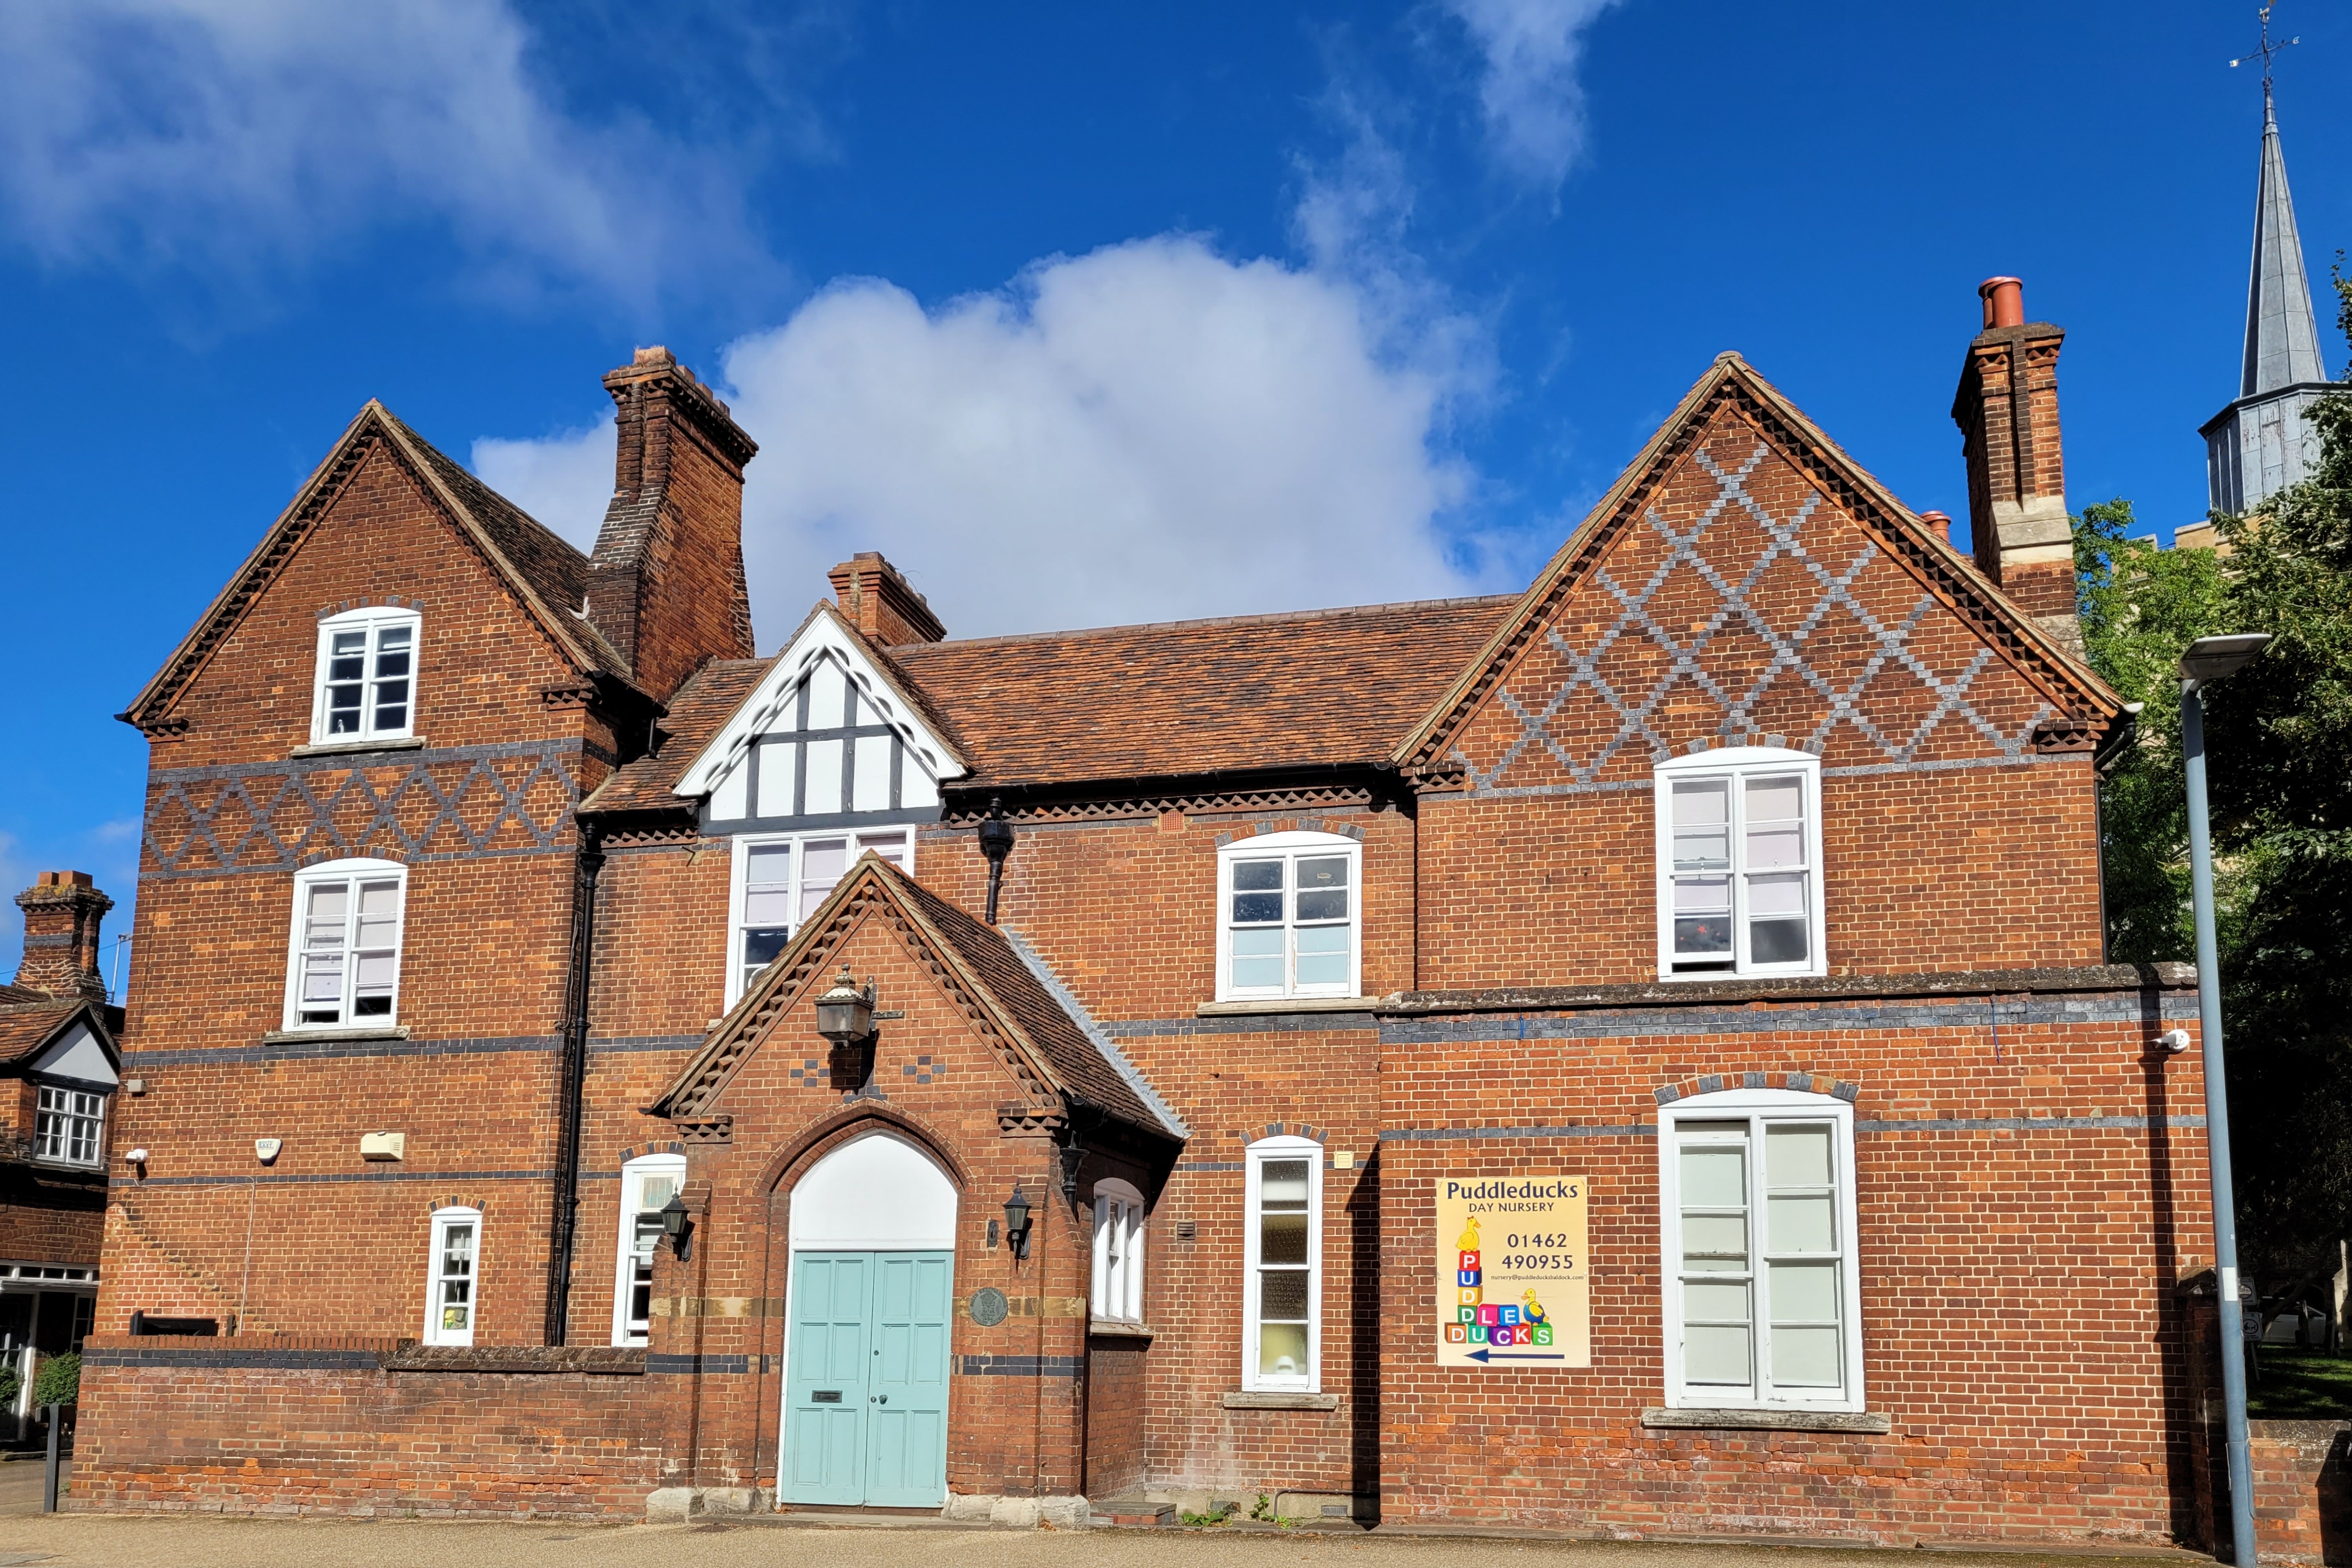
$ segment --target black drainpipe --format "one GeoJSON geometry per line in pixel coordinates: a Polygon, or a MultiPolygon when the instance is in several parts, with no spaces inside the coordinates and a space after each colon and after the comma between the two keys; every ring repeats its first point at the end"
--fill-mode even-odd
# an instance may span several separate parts
{"type": "Polygon", "coordinates": [[[553,1182],[544,1342],[549,1346],[563,1346],[567,1341],[568,1299],[576,1233],[577,1176],[583,1133],[583,1108],[596,892],[604,857],[597,825],[581,823],[581,848],[575,862],[571,953],[566,984],[558,1095],[558,1123],[553,1182]]]}

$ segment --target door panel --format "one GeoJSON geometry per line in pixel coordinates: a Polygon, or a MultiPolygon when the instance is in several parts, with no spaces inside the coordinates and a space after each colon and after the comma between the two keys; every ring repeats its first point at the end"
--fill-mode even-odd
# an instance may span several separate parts
{"type": "Polygon", "coordinates": [[[951,1253],[875,1254],[876,1286],[871,1321],[872,1347],[866,1501],[877,1507],[937,1507],[945,1501],[944,1465],[948,1383],[948,1345],[952,1279],[951,1253]]]}
{"type": "Polygon", "coordinates": [[[872,1254],[803,1254],[795,1261],[786,1401],[784,1475],[781,1488],[782,1501],[818,1504],[856,1504],[864,1500],[868,1352],[866,1324],[874,1260],[872,1254]]]}
{"type": "Polygon", "coordinates": [[[943,1503],[952,1279],[951,1253],[796,1253],[787,1381],[784,1459],[781,1502],[934,1508],[943,1503]]]}

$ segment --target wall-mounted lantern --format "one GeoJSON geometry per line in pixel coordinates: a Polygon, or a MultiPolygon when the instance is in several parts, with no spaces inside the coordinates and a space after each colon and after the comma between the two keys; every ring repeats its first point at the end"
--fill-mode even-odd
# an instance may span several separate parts
{"type": "Polygon", "coordinates": [[[690,1212],[683,1200],[682,1194],[674,1192],[667,1202],[659,1212],[663,1233],[670,1242],[674,1255],[682,1259],[686,1257],[687,1239],[690,1227],[690,1212]]]}
{"type": "Polygon", "coordinates": [[[1003,1205],[1006,1238],[1015,1259],[1025,1259],[1031,1228],[1031,1206],[1017,1181],[1014,1189],[1003,1205]]]}
{"type": "Polygon", "coordinates": [[[872,1035],[875,1009],[872,985],[860,989],[854,983],[850,970],[845,964],[833,988],[820,996],[816,1001],[817,1028],[821,1036],[837,1046],[849,1046],[864,1040],[872,1035]]]}

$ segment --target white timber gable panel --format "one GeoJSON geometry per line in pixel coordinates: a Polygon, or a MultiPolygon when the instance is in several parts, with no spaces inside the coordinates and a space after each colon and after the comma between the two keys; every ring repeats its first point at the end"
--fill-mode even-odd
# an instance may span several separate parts
{"type": "Polygon", "coordinates": [[[897,684],[885,677],[833,612],[821,607],[674,787],[678,795],[706,799],[705,826],[714,831],[740,833],[935,820],[940,805],[940,784],[969,772],[961,758],[925,724],[897,684]]]}

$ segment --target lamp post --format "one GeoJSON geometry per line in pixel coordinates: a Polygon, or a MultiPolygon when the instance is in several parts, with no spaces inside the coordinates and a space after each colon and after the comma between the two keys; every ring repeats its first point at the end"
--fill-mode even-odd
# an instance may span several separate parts
{"type": "Polygon", "coordinates": [[[2185,756],[2208,1141],[2215,1237],[2219,1327],[2234,1562],[2242,1568],[2256,1564],[2242,1313],[2240,1302],[2210,831],[2201,689],[2252,660],[2272,639],[2265,633],[2201,637],[2191,644],[2180,659],[2182,743],[2185,756]]]}

